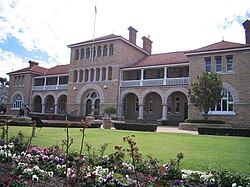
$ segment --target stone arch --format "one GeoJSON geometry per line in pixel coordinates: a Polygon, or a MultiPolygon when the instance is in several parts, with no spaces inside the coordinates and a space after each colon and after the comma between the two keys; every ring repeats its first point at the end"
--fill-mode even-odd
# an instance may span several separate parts
{"type": "Polygon", "coordinates": [[[167,102],[168,97],[174,92],[181,92],[185,94],[188,100],[189,103],[188,93],[188,89],[181,87],[174,87],[176,88],[171,88],[165,92],[164,98],[163,101],[166,102],[167,102]]]}
{"type": "Polygon", "coordinates": [[[42,100],[42,103],[44,101],[44,97],[42,93],[36,93],[32,95],[32,102],[36,96],[40,96],[42,100]]]}
{"type": "Polygon", "coordinates": [[[76,104],[80,104],[81,102],[81,98],[82,96],[87,90],[92,89],[97,91],[100,97],[100,102],[101,104],[104,103],[104,94],[100,86],[93,84],[89,84],[87,85],[82,88],[81,89],[78,94],[76,100],[76,104]]]}
{"type": "Polygon", "coordinates": [[[239,96],[237,91],[234,87],[229,84],[225,82],[221,83],[223,84],[223,88],[229,91],[231,94],[232,95],[234,104],[239,104],[239,96]]]}
{"type": "Polygon", "coordinates": [[[67,92],[66,91],[62,91],[60,92],[56,95],[55,100],[58,100],[60,96],[65,95],[67,96],[67,92]]]}
{"type": "Polygon", "coordinates": [[[24,94],[20,91],[16,91],[12,94],[11,99],[11,103],[12,103],[14,96],[18,94],[21,95],[23,103],[24,101],[24,94]]]}
{"type": "Polygon", "coordinates": [[[164,92],[158,89],[153,88],[149,88],[145,90],[144,90],[141,95],[141,98],[139,98],[139,104],[143,104],[143,100],[147,94],[154,92],[155,93],[159,94],[162,100],[163,103],[164,99],[164,92]]]}
{"type": "MultiPolygon", "coordinates": [[[[56,102],[56,94],[53,92],[49,92],[45,94],[44,93],[43,102],[45,100],[47,96],[52,95],[54,98],[55,102],[56,102]]],[[[55,104],[56,104],[56,103],[55,103],[55,104]]]]}
{"type": "Polygon", "coordinates": [[[121,96],[121,100],[122,102],[124,98],[127,94],[132,93],[136,95],[138,98],[140,103],[140,98],[141,98],[140,94],[137,90],[133,89],[127,89],[124,91],[122,91],[121,96]]]}

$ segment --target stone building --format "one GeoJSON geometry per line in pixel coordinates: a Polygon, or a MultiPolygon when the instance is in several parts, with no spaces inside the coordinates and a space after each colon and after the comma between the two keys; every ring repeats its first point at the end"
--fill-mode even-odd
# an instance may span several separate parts
{"type": "Polygon", "coordinates": [[[73,117],[84,117],[102,112],[105,107],[110,106],[117,108],[117,115],[122,116],[128,121],[155,122],[163,121],[167,124],[176,124],[188,118],[202,118],[200,113],[188,100],[188,90],[192,82],[197,81],[196,77],[203,72],[216,72],[221,76],[223,83],[223,96],[220,104],[211,109],[211,118],[224,119],[228,122],[242,126],[250,126],[250,121],[248,114],[250,107],[250,21],[248,20],[243,23],[245,30],[246,44],[241,44],[223,41],[194,50],[156,54],[151,54],[152,42],[147,36],[142,38],[142,48],[137,43],[137,30],[129,26],[129,39],[113,34],[67,46],[71,49],[70,64],[62,65],[47,69],[39,66],[37,62],[30,61],[30,66],[20,70],[8,73],[10,77],[10,84],[8,105],[8,113],[15,114],[23,104],[29,105],[33,113],[56,118],[66,113],[73,117]]]}

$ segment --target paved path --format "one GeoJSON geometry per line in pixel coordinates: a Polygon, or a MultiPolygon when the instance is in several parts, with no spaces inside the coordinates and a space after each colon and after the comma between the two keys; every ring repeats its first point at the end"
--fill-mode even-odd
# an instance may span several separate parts
{"type": "Polygon", "coordinates": [[[157,132],[168,132],[181,133],[185,133],[197,135],[199,133],[196,131],[191,131],[183,130],[179,130],[178,127],[166,126],[158,126],[157,128],[157,132]]]}

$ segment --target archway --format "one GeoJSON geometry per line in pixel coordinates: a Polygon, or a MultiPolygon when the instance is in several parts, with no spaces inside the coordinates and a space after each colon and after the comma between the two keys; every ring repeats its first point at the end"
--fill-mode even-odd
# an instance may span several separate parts
{"type": "Polygon", "coordinates": [[[65,95],[61,95],[58,99],[58,109],[57,113],[59,114],[63,114],[67,111],[66,106],[67,100],[67,96],[65,95]]]}
{"type": "Polygon", "coordinates": [[[38,95],[34,97],[33,102],[33,111],[36,112],[41,113],[42,111],[42,100],[40,96],[38,95]]]}
{"type": "Polygon", "coordinates": [[[55,101],[53,96],[52,95],[48,95],[45,99],[45,112],[48,113],[54,113],[55,111],[55,107],[54,104],[55,106],[55,101]]]}
{"type": "Polygon", "coordinates": [[[85,116],[92,115],[96,115],[98,116],[100,112],[100,97],[99,93],[95,90],[91,89],[92,90],[88,90],[83,94],[82,98],[83,110],[83,115],[85,116]]]}
{"type": "Polygon", "coordinates": [[[148,121],[156,121],[162,117],[162,99],[160,95],[158,93],[154,92],[148,92],[150,93],[146,94],[143,100],[144,106],[144,119],[148,121]]]}
{"type": "Polygon", "coordinates": [[[122,108],[124,118],[127,120],[136,120],[138,118],[139,112],[139,100],[136,94],[132,93],[127,93],[125,96],[124,94],[122,108]]]}

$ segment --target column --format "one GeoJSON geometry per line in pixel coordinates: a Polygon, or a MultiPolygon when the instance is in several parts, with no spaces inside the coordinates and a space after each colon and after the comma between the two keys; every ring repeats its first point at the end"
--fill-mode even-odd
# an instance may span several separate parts
{"type": "Polygon", "coordinates": [[[144,69],[141,69],[141,75],[140,82],[140,86],[143,86],[143,81],[144,73],[144,69]]]}
{"type": "Polygon", "coordinates": [[[163,102],[162,105],[162,116],[161,120],[164,121],[162,120],[167,120],[167,102],[163,102]]]}
{"type": "Polygon", "coordinates": [[[143,104],[139,104],[139,115],[137,119],[141,120],[144,119],[143,114],[144,109],[144,105],[143,104]]]}
{"type": "Polygon", "coordinates": [[[166,85],[167,81],[167,67],[164,67],[164,80],[163,85],[166,85]]]}
{"type": "Polygon", "coordinates": [[[109,73],[109,68],[106,68],[106,77],[105,79],[107,82],[109,73]]]}
{"type": "Polygon", "coordinates": [[[96,80],[96,71],[97,71],[95,67],[94,72],[93,82],[97,81],[96,80]]]}
{"type": "Polygon", "coordinates": [[[57,114],[58,112],[58,104],[56,102],[54,105],[55,109],[54,110],[54,114],[57,114]]]}
{"type": "Polygon", "coordinates": [[[88,75],[89,73],[88,77],[88,81],[86,82],[90,82],[91,78],[91,69],[89,69],[88,75]]]}
{"type": "Polygon", "coordinates": [[[42,106],[42,112],[44,115],[45,111],[45,103],[43,101],[42,106]]]}
{"type": "Polygon", "coordinates": [[[47,79],[45,76],[44,81],[43,90],[45,90],[47,79]]]}

